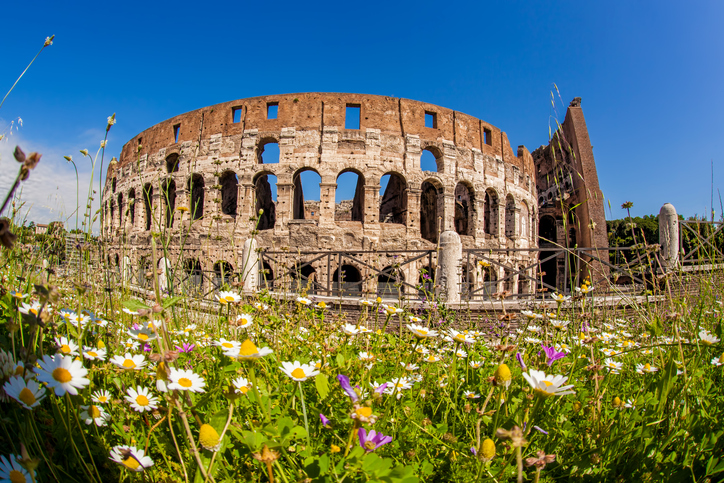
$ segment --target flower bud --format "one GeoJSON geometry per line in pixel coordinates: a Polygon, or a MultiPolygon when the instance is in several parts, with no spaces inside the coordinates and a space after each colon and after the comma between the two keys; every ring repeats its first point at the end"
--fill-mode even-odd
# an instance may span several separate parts
{"type": "Polygon", "coordinates": [[[512,375],[510,370],[508,366],[504,363],[499,365],[495,372],[494,377],[495,386],[496,385],[504,386],[506,389],[509,387],[512,380],[512,375]]]}
{"type": "Polygon", "coordinates": [[[488,438],[483,441],[481,449],[480,454],[481,459],[486,462],[491,460],[495,457],[496,451],[495,443],[492,439],[488,438]]]}
{"type": "Polygon", "coordinates": [[[620,398],[619,397],[615,397],[612,402],[612,406],[615,408],[620,408],[622,403],[620,398]]]}
{"type": "Polygon", "coordinates": [[[199,434],[199,442],[201,446],[210,451],[217,451],[221,448],[221,443],[220,438],[218,433],[211,425],[207,424],[203,424],[200,429],[199,434]]]}

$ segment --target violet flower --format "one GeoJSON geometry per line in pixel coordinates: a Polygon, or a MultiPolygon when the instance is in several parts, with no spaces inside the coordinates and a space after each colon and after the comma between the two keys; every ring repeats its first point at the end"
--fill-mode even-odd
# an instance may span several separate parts
{"type": "Polygon", "coordinates": [[[192,344],[184,343],[182,347],[176,346],[175,347],[179,352],[184,353],[188,353],[194,350],[196,344],[192,344]]]}
{"type": "Polygon", "coordinates": [[[342,388],[352,400],[353,402],[357,402],[359,400],[359,396],[356,391],[352,388],[348,377],[340,374],[336,377],[339,381],[342,388]]]}
{"type": "Polygon", "coordinates": [[[380,395],[382,395],[385,390],[389,384],[389,383],[386,382],[375,389],[374,392],[380,395]]]}
{"type": "Polygon", "coordinates": [[[370,430],[368,434],[364,428],[359,428],[358,434],[361,447],[367,452],[372,452],[381,446],[388,443],[392,441],[392,436],[386,436],[381,433],[376,432],[375,430],[370,430]]]}
{"type": "Polygon", "coordinates": [[[519,363],[520,364],[523,371],[527,371],[527,367],[520,352],[519,352],[517,353],[516,354],[516,358],[519,363]]]}
{"type": "Polygon", "coordinates": [[[541,344],[541,346],[545,353],[547,357],[547,364],[549,367],[557,360],[562,358],[566,356],[566,352],[557,352],[553,346],[547,347],[541,344]]]}
{"type": "Polygon", "coordinates": [[[330,422],[328,418],[324,415],[320,413],[319,415],[322,423],[325,428],[330,422]]]}
{"type": "Polygon", "coordinates": [[[533,426],[533,428],[542,433],[546,435],[550,434],[549,433],[538,426],[533,426]]]}

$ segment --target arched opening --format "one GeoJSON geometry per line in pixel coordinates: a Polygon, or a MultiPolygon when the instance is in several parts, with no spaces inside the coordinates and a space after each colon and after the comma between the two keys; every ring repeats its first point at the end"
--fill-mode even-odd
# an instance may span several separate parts
{"type": "Polygon", "coordinates": [[[112,184],[111,182],[112,192],[115,193],[116,191],[117,181],[115,177],[113,178],[112,179],[112,184]]]}
{"type": "Polygon", "coordinates": [[[496,237],[498,236],[498,198],[496,193],[492,190],[488,189],[485,195],[484,222],[484,232],[489,235],[496,237]]]}
{"type": "Polygon", "coordinates": [[[110,220],[109,227],[112,229],[114,227],[115,219],[115,207],[112,198],[110,201],[109,199],[110,215],[110,220]]]}
{"type": "Polygon", "coordinates": [[[135,226],[135,200],[136,196],[135,189],[131,189],[129,193],[128,208],[128,213],[131,226],[135,226]]]}
{"type": "Polygon", "coordinates": [[[358,269],[352,265],[345,264],[334,271],[333,280],[333,290],[335,295],[348,296],[359,296],[362,292],[362,286],[361,275],[358,269]]]}
{"type": "Polygon", "coordinates": [[[461,287],[460,291],[462,299],[470,299],[472,290],[475,285],[475,270],[469,270],[467,266],[463,265],[461,269],[461,287]]]}
{"type": "Polygon", "coordinates": [[[280,160],[280,152],[279,145],[277,141],[273,139],[263,140],[259,143],[257,152],[258,160],[258,164],[278,164],[280,160]]]}
{"type": "Polygon", "coordinates": [[[293,179],[293,219],[319,219],[320,201],[320,189],[321,177],[317,172],[310,168],[304,168],[296,173],[293,179]],[[307,196],[305,199],[305,192],[307,196]]]}
{"type": "Polygon", "coordinates": [[[420,269],[420,274],[418,280],[418,291],[420,296],[434,298],[434,279],[435,275],[434,268],[426,266],[420,269]]]}
{"type": "Polygon", "coordinates": [[[400,175],[396,173],[389,173],[382,176],[380,183],[380,194],[379,219],[380,223],[385,223],[406,224],[407,218],[407,192],[405,179],[400,175]]]}
{"type": "Polygon", "coordinates": [[[384,298],[397,298],[400,293],[404,293],[404,275],[400,269],[389,266],[384,268],[377,278],[377,296],[384,298]]]}
{"type": "Polygon", "coordinates": [[[144,191],[145,220],[145,228],[147,231],[151,229],[152,223],[152,212],[153,192],[153,188],[151,184],[147,183],[144,187],[143,191],[144,191]]]}
{"type": "Polygon", "coordinates": [[[214,264],[214,272],[215,276],[214,283],[215,290],[219,290],[225,286],[229,287],[232,281],[233,272],[233,268],[231,264],[225,261],[219,261],[214,264]]]}
{"type": "Polygon", "coordinates": [[[456,232],[461,235],[474,235],[474,215],[475,211],[474,202],[474,196],[469,186],[464,183],[458,183],[455,188],[454,196],[455,198],[455,209],[454,224],[456,232]]]}
{"type": "Polygon", "coordinates": [[[540,245],[549,244],[551,245],[557,243],[557,231],[555,219],[551,216],[543,216],[540,221],[539,230],[540,245]]]}
{"type": "Polygon", "coordinates": [[[137,280],[138,284],[141,288],[145,288],[149,283],[150,278],[146,276],[151,273],[151,263],[148,257],[144,256],[140,257],[138,267],[138,275],[137,280]]]}
{"type": "Polygon", "coordinates": [[[119,193],[117,197],[118,204],[119,218],[119,227],[123,228],[123,220],[124,216],[123,209],[123,194],[119,193]]]}
{"type": "Polygon", "coordinates": [[[194,258],[186,260],[184,269],[187,277],[187,286],[190,291],[197,294],[202,292],[203,288],[203,274],[200,262],[194,258]]]}
{"type": "Polygon", "coordinates": [[[190,194],[190,202],[191,204],[189,208],[191,212],[193,221],[194,220],[203,218],[204,204],[204,178],[199,174],[193,174],[188,182],[188,191],[190,194]]]}
{"type": "Polygon", "coordinates": [[[222,213],[227,215],[236,216],[237,212],[238,184],[238,176],[232,171],[225,171],[220,178],[221,192],[221,203],[222,213]]]}
{"type": "Polygon", "coordinates": [[[420,164],[420,168],[422,171],[437,172],[442,172],[442,154],[435,148],[426,148],[421,152],[420,164]]]}
{"type": "MultiPolygon", "coordinates": [[[[551,287],[557,287],[557,259],[556,252],[548,251],[542,251],[539,256],[540,264],[540,271],[539,275],[543,283],[549,285],[550,287],[542,287],[549,291],[551,287]]],[[[555,219],[551,216],[546,215],[540,219],[539,228],[539,245],[541,248],[548,247],[554,247],[557,242],[557,229],[555,219]]]]}
{"type": "Polygon", "coordinates": [[[300,261],[291,275],[292,291],[299,293],[306,292],[308,294],[316,294],[317,290],[316,271],[313,266],[306,264],[302,265],[300,261]]]}
{"type": "Polygon", "coordinates": [[[505,236],[508,238],[514,238],[516,234],[515,225],[515,214],[516,208],[515,201],[512,195],[508,194],[506,198],[505,221],[505,236]]]}
{"type": "Polygon", "coordinates": [[[522,201],[520,209],[520,238],[526,239],[530,238],[530,229],[529,231],[530,216],[528,207],[526,203],[522,201]]]}
{"type": "Polygon", "coordinates": [[[257,227],[258,230],[266,230],[274,228],[276,217],[276,176],[268,174],[263,174],[258,176],[255,182],[255,215],[260,217],[257,227]],[[262,214],[259,215],[260,210],[262,210],[262,214]]]}
{"type": "Polygon", "coordinates": [[[438,190],[434,185],[427,181],[422,183],[421,189],[420,212],[420,237],[433,243],[437,243],[438,235],[438,219],[440,212],[438,205],[438,190]]]}
{"type": "Polygon", "coordinates": [[[166,165],[167,173],[171,173],[178,172],[179,168],[179,154],[173,153],[166,157],[166,165]]]}
{"type": "Polygon", "coordinates": [[[274,273],[270,265],[265,261],[259,274],[259,285],[261,288],[265,288],[270,291],[274,289],[274,273]]]}
{"type": "Polygon", "coordinates": [[[356,221],[360,222],[364,221],[364,189],[365,181],[363,175],[351,170],[341,172],[337,179],[337,186],[335,194],[335,212],[334,217],[335,221],[356,221]]]}
{"type": "Polygon", "coordinates": [[[162,186],[162,194],[164,199],[164,203],[166,207],[165,214],[165,223],[168,228],[173,227],[173,220],[175,211],[176,193],[176,185],[174,180],[168,179],[162,186]]]}
{"type": "Polygon", "coordinates": [[[491,266],[486,266],[481,272],[483,293],[486,298],[490,298],[493,294],[497,292],[498,277],[495,269],[491,266]]]}

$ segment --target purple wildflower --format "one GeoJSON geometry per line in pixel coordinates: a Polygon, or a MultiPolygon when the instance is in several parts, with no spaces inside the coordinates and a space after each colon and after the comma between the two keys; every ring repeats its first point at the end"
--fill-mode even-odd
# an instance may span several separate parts
{"type": "Polygon", "coordinates": [[[477,451],[475,447],[471,447],[470,449],[471,453],[475,456],[477,456],[477,451]]]}
{"type": "Polygon", "coordinates": [[[195,344],[193,344],[183,343],[183,347],[175,346],[175,347],[179,352],[184,353],[188,353],[193,351],[195,347],[195,344]]]}
{"type": "Polygon", "coordinates": [[[348,394],[351,399],[355,402],[359,400],[359,396],[356,391],[352,388],[348,377],[340,374],[337,377],[343,390],[348,394]]]}
{"type": "Polygon", "coordinates": [[[525,363],[524,362],[523,357],[519,351],[517,354],[516,352],[516,358],[519,363],[520,364],[523,371],[527,371],[527,367],[525,363]]]}
{"type": "Polygon", "coordinates": [[[389,384],[389,383],[386,382],[375,389],[375,393],[382,395],[385,390],[389,384]]]}
{"type": "Polygon", "coordinates": [[[547,364],[549,367],[557,360],[562,358],[566,356],[566,352],[557,352],[553,346],[548,347],[541,345],[542,348],[546,354],[547,358],[547,364]]]}
{"type": "Polygon", "coordinates": [[[364,428],[360,428],[358,432],[359,439],[361,447],[367,452],[375,451],[379,447],[392,441],[392,436],[386,436],[381,433],[376,432],[375,430],[370,430],[368,434],[364,428]]]}
{"type": "Polygon", "coordinates": [[[538,426],[533,426],[533,428],[542,433],[546,435],[550,434],[549,433],[538,426]]]}
{"type": "Polygon", "coordinates": [[[325,428],[330,422],[328,418],[322,414],[320,413],[319,415],[322,423],[325,428]]]}

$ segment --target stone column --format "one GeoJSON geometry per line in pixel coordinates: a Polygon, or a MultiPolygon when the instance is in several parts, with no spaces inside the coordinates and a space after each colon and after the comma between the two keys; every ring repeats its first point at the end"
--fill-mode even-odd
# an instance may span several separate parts
{"type": "Polygon", "coordinates": [[[161,292],[168,290],[169,284],[169,270],[170,262],[166,258],[162,258],[158,261],[158,265],[156,268],[159,272],[158,276],[159,290],[161,292]]]}
{"type": "Polygon", "coordinates": [[[336,182],[320,182],[319,224],[320,225],[334,226],[335,220],[335,213],[336,205],[335,200],[337,184],[336,182]]]}
{"type": "Polygon", "coordinates": [[[441,288],[441,296],[443,301],[447,303],[460,303],[460,268],[462,256],[462,244],[459,236],[455,231],[446,230],[440,236],[440,262],[437,282],[441,288]]]}
{"type": "Polygon", "coordinates": [[[674,269],[678,265],[679,255],[679,236],[678,215],[673,204],[667,203],[662,206],[659,215],[659,244],[661,245],[662,263],[665,269],[674,269]]]}
{"type": "Polygon", "coordinates": [[[365,185],[364,190],[364,223],[375,223],[379,222],[379,212],[380,208],[379,205],[381,200],[379,196],[379,192],[381,188],[379,184],[374,185],[365,185]]]}
{"type": "Polygon", "coordinates": [[[255,293],[258,287],[259,277],[259,254],[257,250],[257,243],[255,239],[251,238],[244,241],[241,264],[241,279],[243,286],[243,291],[248,292],[255,293]]]}

